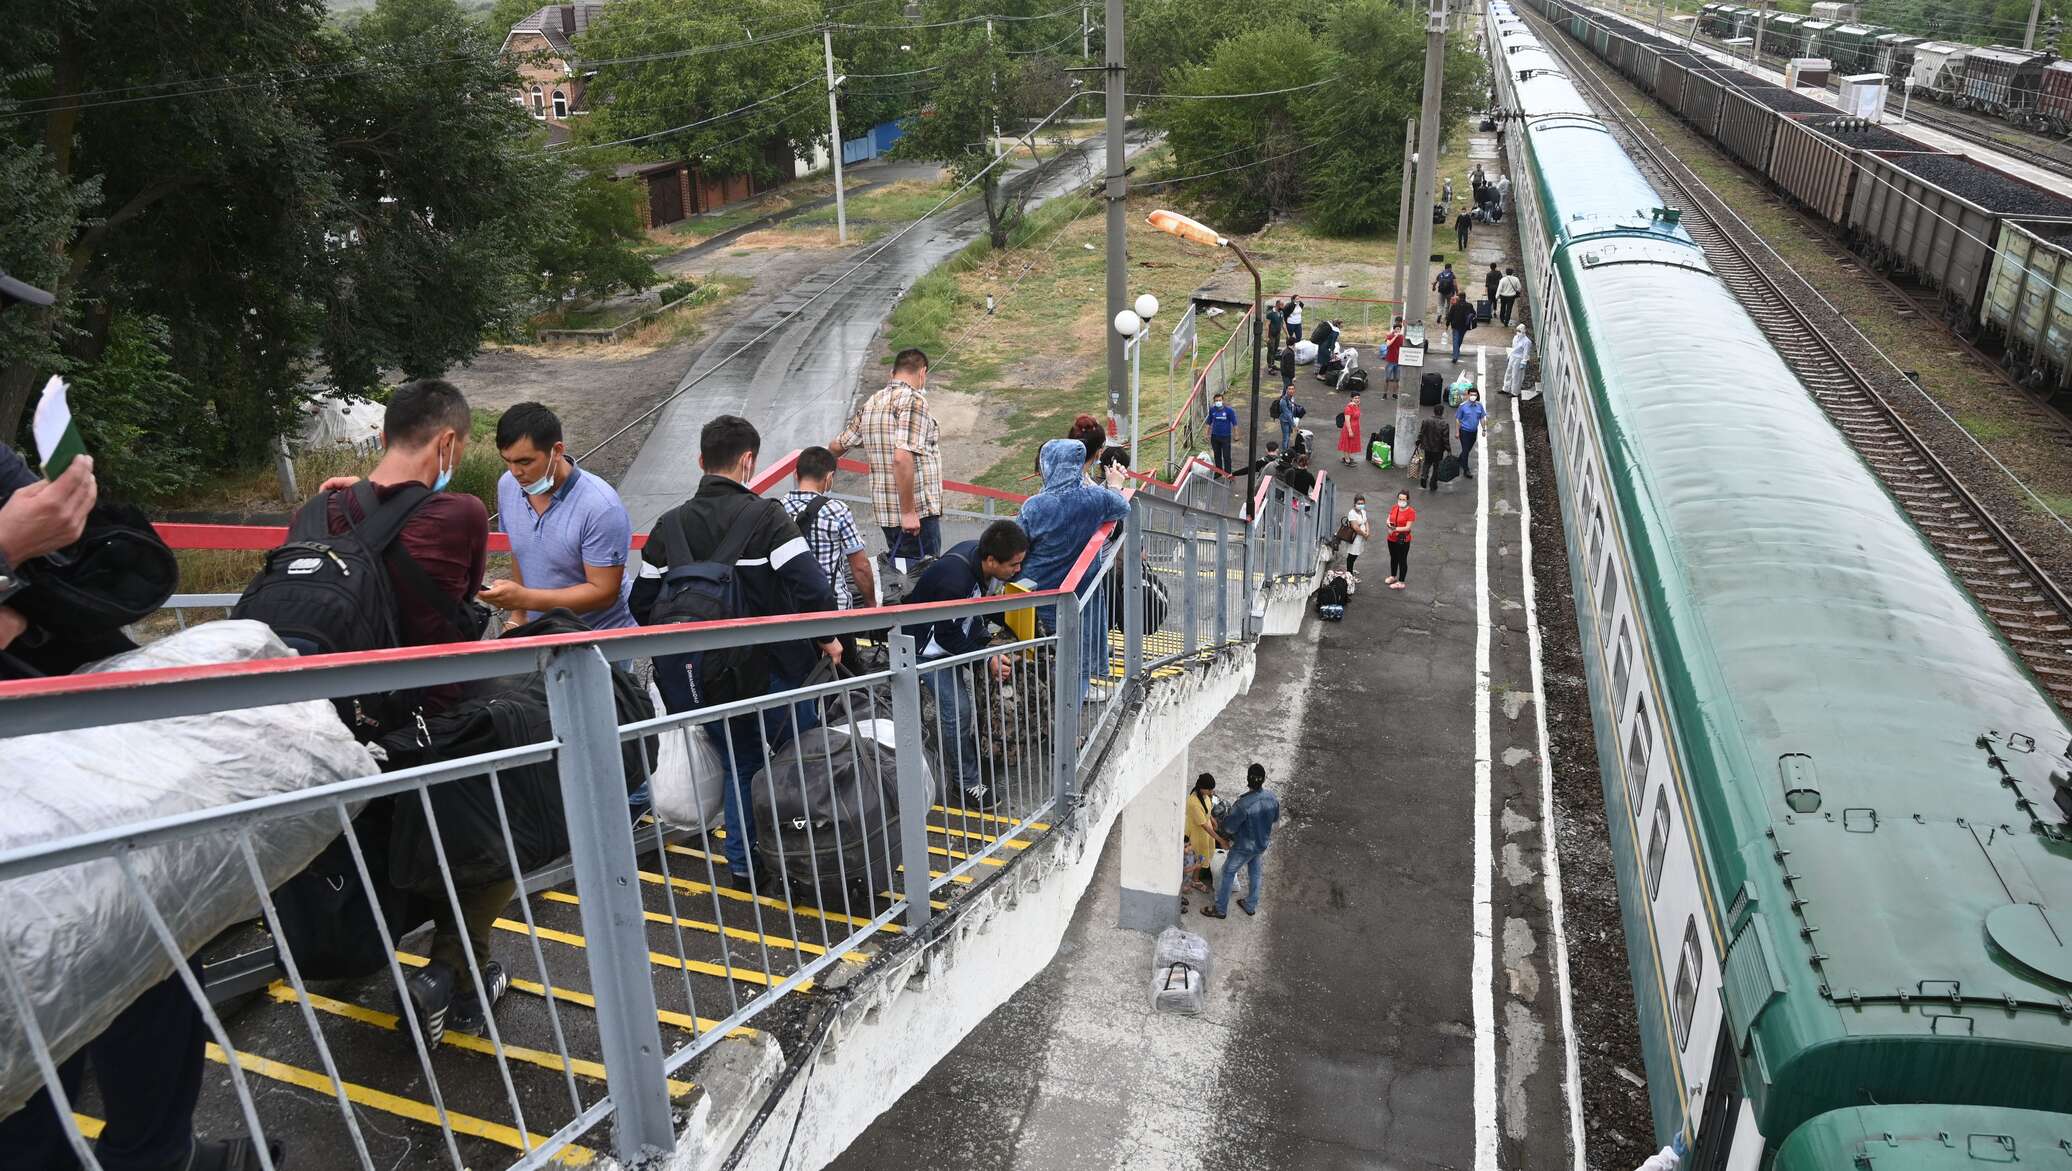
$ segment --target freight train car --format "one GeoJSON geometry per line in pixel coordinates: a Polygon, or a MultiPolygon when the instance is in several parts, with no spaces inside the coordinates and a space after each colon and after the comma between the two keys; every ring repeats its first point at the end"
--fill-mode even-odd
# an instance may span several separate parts
{"type": "Polygon", "coordinates": [[[2007,1163],[2048,1168],[2072,1153],[2072,866],[2072,726],[1799,381],[1573,84],[1557,70],[1523,76],[1497,65],[1527,284],[1616,878],[1657,1139],[1687,1138],[1686,1171],[1877,1171],[2007,1163]]]}
{"type": "Polygon", "coordinates": [[[2035,110],[2043,69],[2051,59],[2049,54],[2002,48],[1977,48],[1967,54],[1962,87],[1957,100],[1958,106],[2005,117],[2024,117],[2035,110]]]}

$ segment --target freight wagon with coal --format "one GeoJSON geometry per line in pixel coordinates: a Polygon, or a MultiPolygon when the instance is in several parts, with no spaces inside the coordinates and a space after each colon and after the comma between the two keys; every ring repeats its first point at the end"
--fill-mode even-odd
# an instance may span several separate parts
{"type": "MultiPolygon", "coordinates": [[[[1543,397],[1656,1139],[1686,1138],[1685,1171],[1828,1171],[2064,1162],[2072,1136],[2072,858],[2071,725],[1789,367],[1563,70],[1516,71],[1500,60],[1496,71],[1543,397]]],[[[1780,118],[1778,136],[1847,130],[1780,118]]],[[[1568,15],[1567,0],[1522,0],[1550,19],[1568,15]]],[[[1897,168],[1877,181],[1950,180],[1897,168]]],[[[1801,152],[1772,146],[1772,166],[1801,152]]]]}

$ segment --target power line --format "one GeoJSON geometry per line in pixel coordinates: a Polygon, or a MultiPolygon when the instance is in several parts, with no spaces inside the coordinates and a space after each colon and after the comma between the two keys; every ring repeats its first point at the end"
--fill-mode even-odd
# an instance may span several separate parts
{"type": "Polygon", "coordinates": [[[1162,94],[1126,93],[1124,97],[1144,99],[1171,100],[1215,100],[1240,99],[1279,95],[1313,89],[1340,79],[1335,75],[1318,81],[1282,89],[1230,94],[1162,94]]]}
{"type": "Polygon", "coordinates": [[[573,145],[555,150],[550,149],[550,153],[564,153],[569,150],[583,150],[625,145],[660,137],[731,119],[763,106],[777,101],[806,87],[824,81],[819,77],[810,77],[804,81],[779,93],[724,113],[667,129],[607,142],[573,145]]]}

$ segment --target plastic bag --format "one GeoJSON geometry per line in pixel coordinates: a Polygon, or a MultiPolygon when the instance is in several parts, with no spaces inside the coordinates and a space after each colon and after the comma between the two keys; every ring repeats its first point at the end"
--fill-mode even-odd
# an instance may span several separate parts
{"type": "MultiPolygon", "coordinates": [[[[376,761],[352,736],[328,701],[315,700],[0,740],[0,808],[0,850],[23,847],[376,774],[376,761]]],[[[63,1061],[100,1033],[134,998],[172,973],[173,961],[160,946],[134,889],[113,859],[104,857],[0,882],[0,944],[19,971],[54,1059],[63,1061]]],[[[129,863],[185,955],[190,954],[223,930],[258,913],[259,902],[234,830],[226,829],[171,840],[132,852],[129,863]]],[[[292,654],[266,626],[249,620],[205,623],[92,666],[92,673],[285,657],[292,654]]],[[[271,887],[302,871],[341,830],[336,812],[329,810],[254,823],[251,839],[259,865],[271,887]]],[[[12,1003],[0,1010],[0,1117],[17,1108],[43,1085],[12,1003]]]]}
{"type": "Polygon", "coordinates": [[[650,795],[655,816],[671,825],[701,831],[720,827],[727,774],[719,752],[705,726],[679,725],[661,734],[658,759],[650,777],[650,795]]]}
{"type": "Polygon", "coordinates": [[[1158,936],[1154,954],[1154,965],[1161,969],[1177,963],[1183,963],[1197,971],[1206,979],[1210,970],[1210,950],[1206,938],[1177,927],[1168,927],[1158,936]]]}
{"type": "Polygon", "coordinates": [[[1187,1015],[1200,1015],[1205,1006],[1205,980],[1200,972],[1184,963],[1176,963],[1155,969],[1152,985],[1152,1005],[1155,1011],[1187,1015]]]}

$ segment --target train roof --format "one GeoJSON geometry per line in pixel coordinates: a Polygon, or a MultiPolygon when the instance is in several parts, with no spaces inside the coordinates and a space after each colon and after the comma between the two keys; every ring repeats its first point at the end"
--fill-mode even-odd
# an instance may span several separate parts
{"type": "Polygon", "coordinates": [[[2041,58],[2042,54],[1992,48],[1973,48],[1969,55],[1971,60],[1980,60],[2020,66],[2041,58]]]}
{"type": "Polygon", "coordinates": [[[1874,1168],[1878,1171],[1975,1171],[1983,1164],[2066,1165],[2072,1148],[2072,1114],[1991,1107],[1905,1104],[1854,1107],[1822,1114],[1791,1134],[1778,1149],[1772,1171],[1832,1171],[1836,1168],[1874,1168]]]}
{"type": "Polygon", "coordinates": [[[1567,317],[1591,385],[1606,468],[1625,520],[1633,577],[1699,814],[1715,917],[1728,937],[1726,999],[1737,1036],[1750,1028],[1763,1083],[1751,1086],[1765,1134],[1780,1135],[1886,1068],[1927,1094],[2027,1108],[2063,1101],[2072,1083],[2072,949],[2072,848],[2053,798],[2052,771],[2072,771],[2072,727],[1737,300],[1681,235],[1636,234],[1616,221],[1662,201],[1562,78],[1518,82],[1521,104],[1560,111],[1527,124],[1540,212],[1555,233],[1567,317]],[[1937,1026],[1961,1005],[1964,1039],[1937,1026]]]}

